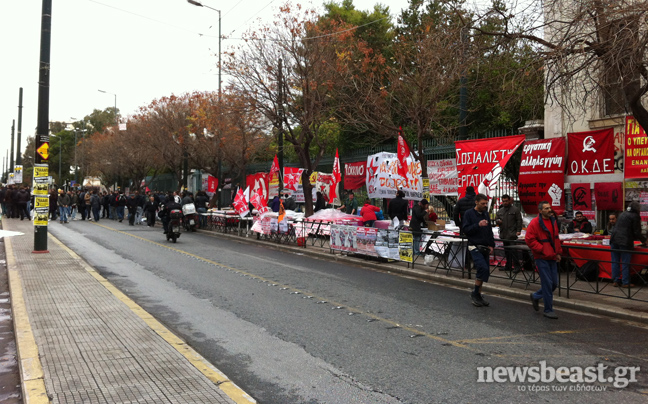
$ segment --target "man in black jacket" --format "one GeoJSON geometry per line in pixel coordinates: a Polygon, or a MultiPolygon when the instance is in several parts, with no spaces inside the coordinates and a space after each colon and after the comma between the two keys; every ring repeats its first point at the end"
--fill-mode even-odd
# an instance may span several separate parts
{"type": "Polygon", "coordinates": [[[572,233],[579,232],[584,233],[591,234],[593,230],[592,226],[588,219],[578,210],[575,214],[575,219],[569,224],[568,229],[568,233],[572,233]]]}
{"type": "Polygon", "coordinates": [[[401,223],[407,219],[408,202],[403,199],[405,195],[403,191],[399,190],[396,194],[396,197],[389,202],[388,209],[388,216],[393,220],[396,216],[401,223]]]}
{"type": "Polygon", "coordinates": [[[456,226],[460,227],[460,232],[463,233],[463,221],[464,215],[469,209],[474,209],[475,205],[475,198],[476,196],[474,188],[471,186],[466,187],[466,193],[463,198],[459,199],[453,210],[453,218],[456,226]]]}
{"type": "Polygon", "coordinates": [[[635,201],[630,204],[627,210],[619,216],[610,240],[612,264],[612,277],[613,285],[625,288],[633,287],[634,285],[630,283],[630,265],[632,254],[630,251],[634,249],[634,241],[637,240],[645,244],[646,240],[641,231],[640,204],[635,201]],[[622,264],[622,268],[620,272],[620,261],[622,264]],[[614,251],[616,250],[627,250],[625,251],[614,251]]]}
{"type": "Polygon", "coordinates": [[[475,205],[473,209],[469,209],[464,215],[463,230],[468,238],[468,249],[473,260],[476,269],[475,284],[475,288],[471,295],[472,302],[476,307],[489,306],[488,302],[484,300],[481,291],[483,283],[488,281],[490,273],[489,256],[493,251],[495,244],[490,218],[488,214],[488,196],[481,194],[475,195],[475,205]]]}
{"type": "Polygon", "coordinates": [[[411,217],[409,228],[412,233],[413,237],[413,251],[415,255],[420,255],[420,242],[422,235],[422,228],[428,228],[425,220],[427,215],[427,208],[429,203],[426,199],[422,199],[419,203],[414,206],[412,212],[412,219],[411,217]]]}

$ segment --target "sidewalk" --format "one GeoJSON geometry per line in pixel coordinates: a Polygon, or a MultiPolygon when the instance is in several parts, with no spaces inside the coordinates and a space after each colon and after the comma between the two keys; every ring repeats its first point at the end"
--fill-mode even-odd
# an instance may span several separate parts
{"type": "Polygon", "coordinates": [[[33,223],[14,219],[2,219],[3,230],[19,231],[25,235],[5,238],[12,305],[25,404],[56,403],[252,403],[256,402],[191,348],[103,278],[74,253],[50,235],[48,241],[49,254],[32,254],[34,240],[33,223]]]}

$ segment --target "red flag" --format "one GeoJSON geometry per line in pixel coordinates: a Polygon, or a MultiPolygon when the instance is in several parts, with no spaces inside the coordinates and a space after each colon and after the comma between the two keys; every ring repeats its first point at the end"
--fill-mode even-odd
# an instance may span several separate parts
{"type": "Polygon", "coordinates": [[[249,212],[249,208],[243,191],[240,187],[235,198],[233,205],[235,209],[239,214],[242,217],[246,216],[249,212]]]}
{"type": "Polygon", "coordinates": [[[297,191],[302,179],[302,175],[305,170],[300,168],[288,167],[284,167],[284,188],[294,190],[292,191],[297,191]]]}
{"type": "Polygon", "coordinates": [[[406,142],[402,136],[402,127],[399,133],[398,142],[397,157],[399,164],[398,173],[401,177],[406,178],[408,169],[406,159],[410,156],[410,151],[408,146],[406,142]]]}
{"type": "Polygon", "coordinates": [[[265,199],[263,195],[263,189],[259,188],[253,194],[250,201],[255,208],[257,209],[259,217],[266,213],[269,209],[266,205],[265,199]]]}
{"type": "Polygon", "coordinates": [[[269,176],[269,180],[271,181],[275,173],[280,173],[280,169],[278,160],[277,155],[275,155],[270,171],[269,176]]]}
{"type": "Polygon", "coordinates": [[[337,197],[337,186],[341,181],[341,171],[338,150],[336,147],[336,153],[333,168],[333,174],[334,182],[331,187],[329,196],[331,200],[332,199],[337,197]]]}

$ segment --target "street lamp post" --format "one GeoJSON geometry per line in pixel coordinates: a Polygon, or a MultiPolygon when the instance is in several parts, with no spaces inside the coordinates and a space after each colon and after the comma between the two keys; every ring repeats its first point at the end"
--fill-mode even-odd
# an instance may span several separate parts
{"type": "Polygon", "coordinates": [[[117,96],[115,93],[111,93],[103,90],[97,90],[102,93],[109,94],[114,96],[114,105],[115,121],[115,125],[118,126],[117,107],[117,96]]]}
{"type": "MultiPolygon", "coordinates": [[[[205,7],[218,12],[218,101],[220,105],[222,92],[221,89],[222,82],[221,75],[222,69],[221,64],[221,10],[205,5],[195,0],[187,0],[188,3],[199,7],[205,7]]],[[[219,159],[218,166],[218,180],[219,188],[222,187],[222,161],[223,160],[219,159]]],[[[220,210],[221,204],[221,194],[217,188],[218,196],[218,207],[220,210]]]]}

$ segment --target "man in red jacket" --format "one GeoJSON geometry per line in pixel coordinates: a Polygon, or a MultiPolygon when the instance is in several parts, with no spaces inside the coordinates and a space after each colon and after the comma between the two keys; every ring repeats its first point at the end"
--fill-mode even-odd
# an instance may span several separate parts
{"type": "Polygon", "coordinates": [[[557,265],[561,258],[562,249],[559,237],[559,230],[555,219],[551,214],[551,206],[549,202],[543,201],[538,206],[540,215],[532,220],[527,229],[525,240],[532,251],[541,281],[541,288],[530,296],[535,311],[539,311],[539,302],[541,298],[544,302],[544,316],[551,319],[558,319],[557,315],[553,312],[553,291],[558,287],[558,274],[557,265]]]}

